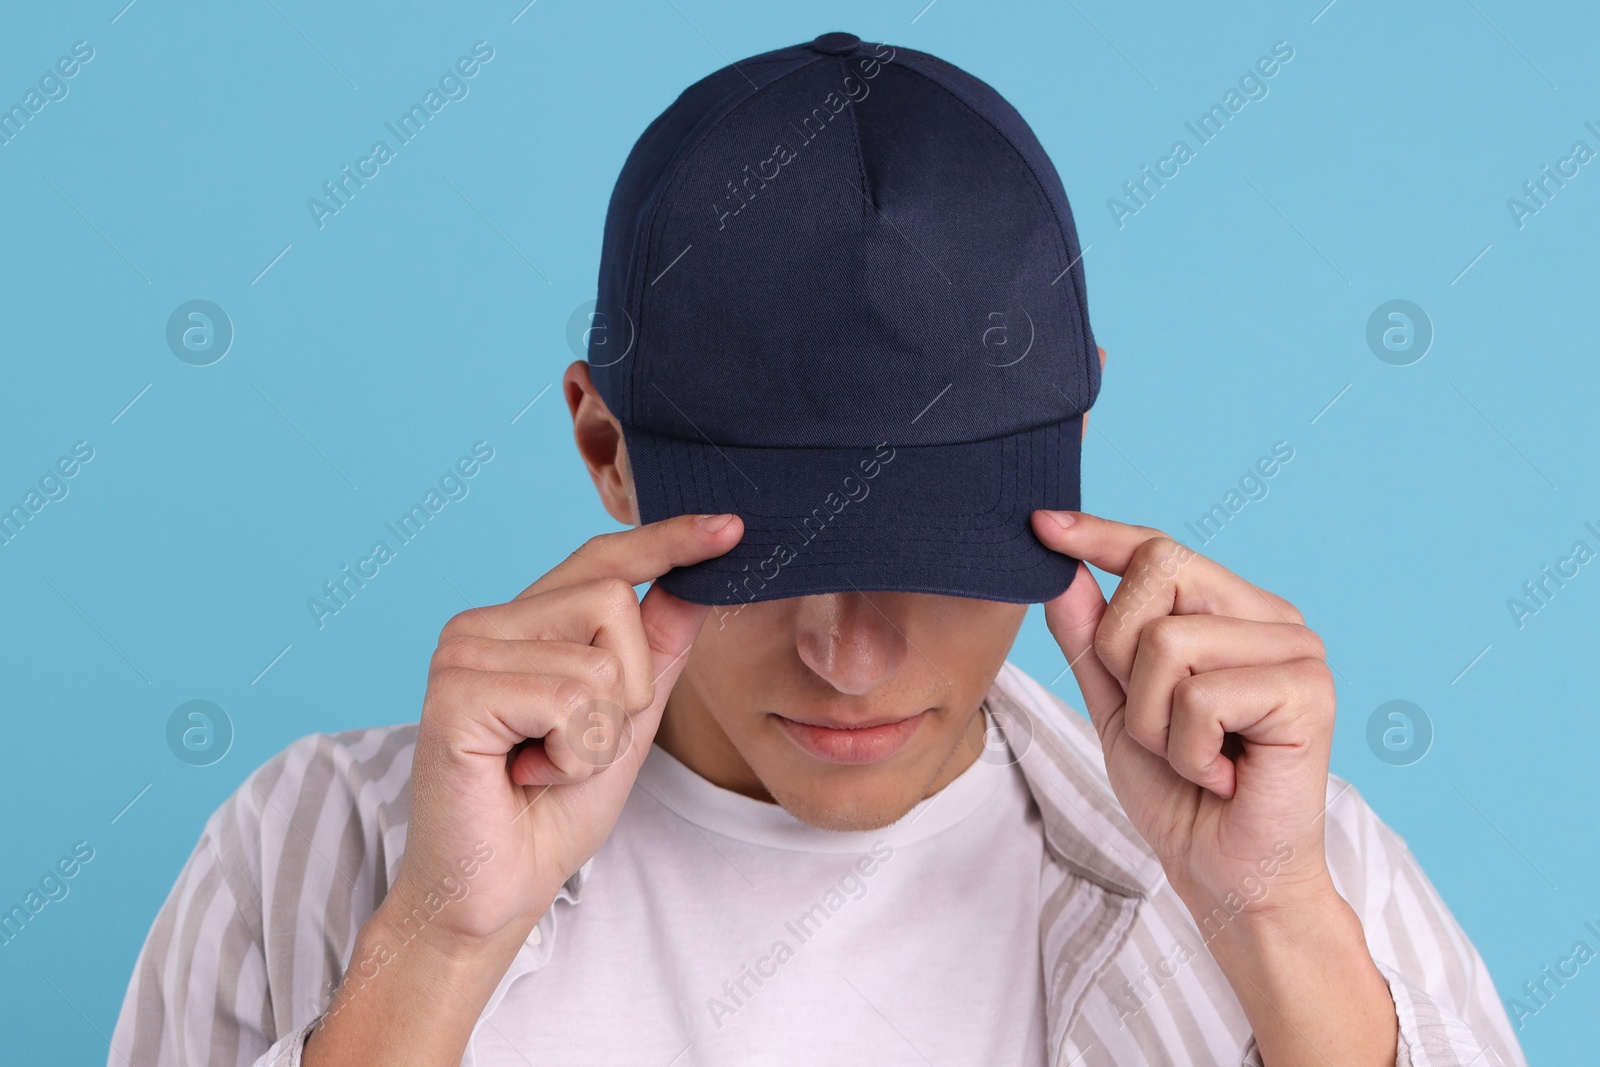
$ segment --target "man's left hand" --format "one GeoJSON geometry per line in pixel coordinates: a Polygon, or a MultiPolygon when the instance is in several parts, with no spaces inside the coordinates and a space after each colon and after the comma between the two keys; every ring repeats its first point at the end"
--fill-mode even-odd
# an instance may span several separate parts
{"type": "Polygon", "coordinates": [[[1264,882],[1268,890],[1250,905],[1263,910],[1305,899],[1325,900],[1332,891],[1323,848],[1323,818],[1336,695],[1323,644],[1293,605],[1153,529],[1120,523],[1082,512],[1038,511],[1032,527],[1044,545],[1122,578],[1108,604],[1084,562],[1069,590],[1044,606],[1047,624],[1071,665],[1100,738],[1111,783],[1129,818],[1160,858],[1175,889],[1191,908],[1208,911],[1231,894],[1243,899],[1264,882]]]}
{"type": "Polygon", "coordinates": [[[1394,1000],[1365,943],[1361,920],[1336,891],[1326,862],[1324,821],[1336,693],[1321,641],[1291,604],[1158,532],[1077,512],[1037,511],[1032,528],[1045,545],[1122,578],[1108,605],[1084,562],[1068,590],[1045,606],[1047,624],[1070,662],[1101,741],[1110,783],[1134,826],[1158,854],[1172,887],[1190,911],[1248,1018],[1264,1061],[1278,1067],[1396,1063],[1398,1031],[1394,1000]]]}

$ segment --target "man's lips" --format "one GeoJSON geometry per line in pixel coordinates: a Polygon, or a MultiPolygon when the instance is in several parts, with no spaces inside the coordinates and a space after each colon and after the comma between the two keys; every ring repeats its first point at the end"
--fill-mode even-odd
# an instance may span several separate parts
{"type": "Polygon", "coordinates": [[[927,712],[921,712],[903,719],[870,721],[862,725],[852,725],[835,720],[821,719],[803,721],[775,715],[779,724],[796,745],[813,757],[836,764],[859,765],[876,763],[888,759],[905,746],[920,726],[927,712]]]}

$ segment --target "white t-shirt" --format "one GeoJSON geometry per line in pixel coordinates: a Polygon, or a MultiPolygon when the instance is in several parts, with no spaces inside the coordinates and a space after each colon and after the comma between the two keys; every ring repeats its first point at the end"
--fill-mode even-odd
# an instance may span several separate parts
{"type": "Polygon", "coordinates": [[[602,1064],[685,1067],[692,1064],[915,1065],[1009,1065],[1043,1067],[1046,1039],[1039,928],[1039,892],[1044,853],[1040,818],[1018,767],[980,760],[893,825],[877,831],[841,833],[807,827],[781,808],[714,786],[661,749],[653,746],[613,833],[592,861],[580,903],[557,902],[545,967],[514,980],[497,1011],[479,1026],[468,1062],[478,1067],[602,1064]]]}

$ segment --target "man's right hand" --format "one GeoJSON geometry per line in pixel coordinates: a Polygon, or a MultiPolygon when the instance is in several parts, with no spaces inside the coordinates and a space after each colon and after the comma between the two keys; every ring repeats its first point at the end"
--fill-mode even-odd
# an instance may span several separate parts
{"type": "Polygon", "coordinates": [[[744,529],[738,517],[687,515],[592,539],[508,603],[461,612],[444,627],[432,661],[413,761],[411,813],[401,869],[387,897],[362,930],[344,982],[307,1049],[305,1063],[457,1063],[483,1004],[566,879],[592,856],[612,830],[653,740],[663,709],[709,608],[680,600],[655,586],[640,600],[633,590],[674,568],[722,555],[738,542],[744,529]]]}

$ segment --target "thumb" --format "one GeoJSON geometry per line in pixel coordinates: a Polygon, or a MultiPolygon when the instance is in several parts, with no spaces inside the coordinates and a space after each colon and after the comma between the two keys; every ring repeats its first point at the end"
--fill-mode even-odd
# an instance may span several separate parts
{"type": "Polygon", "coordinates": [[[640,618],[651,656],[651,670],[655,697],[645,715],[659,714],[687,660],[689,651],[711,609],[708,605],[691,603],[674,596],[658,584],[653,584],[640,602],[640,618]]]}
{"type": "Polygon", "coordinates": [[[652,744],[663,715],[666,702],[687,661],[690,650],[710,610],[710,606],[691,603],[674,596],[654,583],[640,602],[640,618],[650,652],[654,696],[650,705],[636,714],[627,716],[622,724],[623,739],[615,761],[627,769],[629,783],[637,772],[652,744]]]}
{"type": "Polygon", "coordinates": [[[1100,660],[1094,649],[1094,637],[1107,608],[1106,601],[1087,565],[1080,561],[1073,581],[1066,591],[1044,605],[1046,624],[1067,659],[1082,693],[1090,719],[1103,738],[1107,722],[1125,703],[1126,695],[1121,685],[1100,660]]]}

